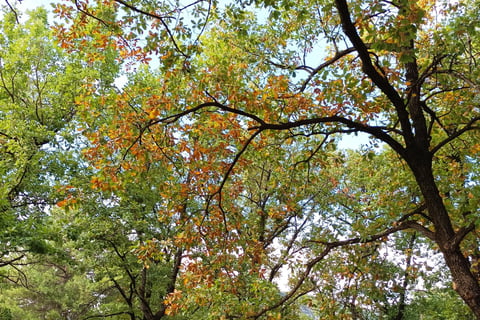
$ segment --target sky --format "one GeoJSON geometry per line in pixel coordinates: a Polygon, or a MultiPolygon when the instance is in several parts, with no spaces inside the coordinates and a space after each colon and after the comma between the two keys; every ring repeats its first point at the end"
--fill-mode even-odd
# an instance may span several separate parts
{"type": "MultiPolygon", "coordinates": [[[[22,12],[26,12],[27,10],[31,10],[42,6],[46,8],[50,13],[49,14],[49,21],[50,23],[53,19],[53,14],[51,13],[52,9],[51,3],[56,1],[50,0],[8,0],[11,6],[15,6],[18,10],[22,12]]],[[[6,4],[4,0],[0,0],[0,5],[4,6],[6,4]]],[[[26,19],[25,14],[22,19],[26,19]]],[[[55,2],[59,2],[61,1],[57,1],[55,2]]]]}
{"type": "Polygon", "coordinates": [[[53,1],[51,0],[21,0],[19,7],[20,8],[23,10],[32,9],[39,6],[44,6],[48,8],[50,6],[49,4],[53,1]]]}

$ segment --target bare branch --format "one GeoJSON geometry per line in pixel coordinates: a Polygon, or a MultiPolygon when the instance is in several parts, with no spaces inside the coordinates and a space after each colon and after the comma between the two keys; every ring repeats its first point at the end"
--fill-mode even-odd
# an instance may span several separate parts
{"type": "MultiPolygon", "coordinates": [[[[183,255],[183,250],[182,248],[178,248],[175,254],[174,263],[173,268],[170,275],[165,294],[165,297],[169,294],[173,293],[175,290],[175,286],[177,278],[179,273],[183,255]]],[[[154,319],[160,319],[165,316],[166,310],[167,310],[167,306],[166,304],[162,304],[159,309],[153,316],[154,319]]]]}
{"type": "Polygon", "coordinates": [[[21,255],[17,257],[7,261],[0,261],[0,267],[5,267],[3,266],[11,265],[20,260],[24,258],[25,256],[26,255],[21,255]]]}
{"type": "Polygon", "coordinates": [[[423,211],[427,209],[427,208],[426,204],[422,203],[421,205],[414,210],[409,213],[408,213],[404,215],[398,220],[397,219],[397,223],[402,223],[400,222],[406,221],[406,220],[414,215],[418,214],[422,214],[423,211]]]}
{"type": "Polygon", "coordinates": [[[96,20],[105,26],[108,27],[110,26],[107,22],[99,18],[93,14],[88,11],[85,4],[82,7],[80,4],[78,1],[79,0],[75,0],[75,5],[78,11],[79,11],[87,16],[92,18],[92,19],[96,20]]]}
{"type": "MultiPolygon", "coordinates": [[[[309,220],[308,216],[300,225],[299,227],[297,226],[294,231],[286,247],[283,251],[281,256],[278,260],[277,262],[272,268],[270,272],[269,278],[269,282],[273,282],[273,279],[284,264],[284,263],[281,262],[286,259],[291,253],[291,251],[300,234],[303,230],[304,227],[309,220]]],[[[283,229],[282,227],[282,231],[286,229],[288,226],[288,222],[283,229]]],[[[273,241],[273,235],[271,236],[272,240],[270,241],[273,241]]],[[[290,221],[292,217],[290,217],[289,220],[290,221]]],[[[278,232],[275,236],[275,238],[278,234],[278,232]]]]}
{"type": "MultiPolygon", "coordinates": [[[[208,2],[208,8],[204,24],[203,24],[202,28],[196,38],[194,42],[193,41],[194,45],[198,44],[199,41],[207,26],[209,18],[210,18],[212,6],[212,1],[210,0],[208,2]]],[[[204,1],[205,0],[200,0],[188,5],[181,9],[179,10],[183,10],[186,8],[190,6],[196,5],[196,4],[204,1]]]]}
{"type": "Polygon", "coordinates": [[[294,167],[302,163],[306,163],[309,164],[309,163],[314,156],[319,152],[326,142],[329,137],[329,134],[326,134],[324,138],[322,140],[317,146],[310,154],[306,159],[299,160],[299,161],[294,164],[294,167]]]}
{"type": "Polygon", "coordinates": [[[250,143],[254,140],[256,136],[262,132],[262,130],[257,130],[259,131],[254,132],[245,143],[242,148],[236,155],[225,174],[223,179],[217,191],[216,191],[220,196],[220,201],[221,199],[221,192],[228,178],[232,171],[233,171],[234,167],[242,155],[246,150],[250,143]]]}
{"type": "Polygon", "coordinates": [[[237,109],[229,107],[216,101],[209,102],[203,103],[197,106],[178,113],[173,115],[169,116],[149,122],[148,127],[160,123],[171,123],[177,121],[182,117],[208,107],[215,107],[221,110],[244,116],[253,120],[261,125],[266,124],[263,120],[253,114],[237,109]]]}
{"type": "Polygon", "coordinates": [[[325,258],[329,254],[331,250],[335,248],[335,245],[326,245],[325,249],[318,256],[307,263],[305,268],[302,274],[297,282],[293,288],[285,295],[278,301],[274,304],[262,310],[256,314],[253,318],[258,318],[266,313],[271,310],[273,310],[281,306],[288,301],[294,297],[307,278],[314,266],[325,258]]]}
{"type": "MultiPolygon", "coordinates": [[[[424,98],[424,101],[427,101],[433,97],[440,94],[448,92],[452,92],[464,90],[472,88],[468,86],[463,86],[461,87],[446,89],[438,90],[431,93],[424,98]]],[[[435,89],[439,89],[437,88],[435,87],[435,89]]],[[[430,91],[432,91],[431,89],[430,91]]]]}

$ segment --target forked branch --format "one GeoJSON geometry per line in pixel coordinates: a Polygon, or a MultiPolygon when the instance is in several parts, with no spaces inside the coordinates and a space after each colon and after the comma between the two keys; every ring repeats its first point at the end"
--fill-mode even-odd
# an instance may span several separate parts
{"type": "Polygon", "coordinates": [[[313,268],[324,259],[332,250],[336,248],[350,245],[370,243],[384,239],[390,235],[402,230],[411,229],[418,231],[431,240],[435,240],[435,234],[427,228],[412,220],[404,220],[425,210],[426,206],[422,204],[422,205],[404,216],[397,221],[394,226],[384,231],[366,238],[357,237],[344,240],[330,242],[321,240],[310,240],[309,243],[316,243],[324,246],[323,251],[318,255],[306,263],[304,271],[299,277],[294,287],[276,303],[262,310],[252,318],[256,319],[263,315],[267,312],[283,305],[288,301],[294,298],[301,287],[308,278],[313,268]]]}

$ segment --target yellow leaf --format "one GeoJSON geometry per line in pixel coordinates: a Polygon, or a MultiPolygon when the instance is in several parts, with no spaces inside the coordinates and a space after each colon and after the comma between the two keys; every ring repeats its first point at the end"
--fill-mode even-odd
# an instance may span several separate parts
{"type": "Polygon", "coordinates": [[[152,120],[156,118],[157,118],[158,114],[159,116],[159,111],[157,109],[153,109],[149,112],[148,117],[148,118],[152,120]]]}

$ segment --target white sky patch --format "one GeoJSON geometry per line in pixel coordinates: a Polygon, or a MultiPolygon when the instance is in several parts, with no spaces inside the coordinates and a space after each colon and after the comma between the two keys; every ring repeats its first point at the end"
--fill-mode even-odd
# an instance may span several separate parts
{"type": "Polygon", "coordinates": [[[368,134],[359,132],[361,133],[355,134],[346,134],[342,135],[338,142],[338,147],[341,149],[352,149],[359,150],[362,145],[366,145],[369,143],[370,139],[368,134]]]}
{"type": "Polygon", "coordinates": [[[53,2],[50,0],[22,0],[18,2],[17,3],[18,8],[24,11],[36,8],[42,6],[43,6],[48,9],[49,8],[52,6],[50,4],[53,2]]]}

